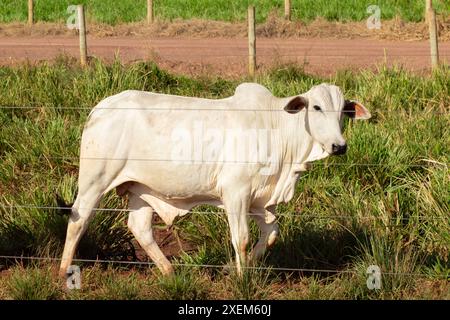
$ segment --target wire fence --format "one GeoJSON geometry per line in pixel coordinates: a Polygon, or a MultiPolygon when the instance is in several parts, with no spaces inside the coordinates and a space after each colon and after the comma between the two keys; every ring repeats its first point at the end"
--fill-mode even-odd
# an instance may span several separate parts
{"type": "MultiPolygon", "coordinates": [[[[315,57],[328,58],[384,57],[404,59],[431,56],[424,52],[395,53],[367,52],[374,48],[359,46],[359,52],[347,53],[332,53],[334,48],[329,46],[326,53],[316,53],[311,51],[316,49],[311,45],[303,55],[277,52],[281,47],[275,48],[271,54],[264,48],[258,53],[258,57],[265,58],[280,57],[302,59],[315,57]]],[[[400,222],[414,220],[412,221],[449,220],[444,217],[376,217],[372,216],[362,217],[357,217],[350,215],[339,215],[303,214],[299,212],[287,213],[277,213],[276,217],[291,217],[325,219],[361,219],[374,220],[379,219],[400,222]]],[[[262,109],[235,109],[213,108],[145,108],[130,107],[132,108],[115,108],[115,110],[123,109],[128,110],[167,111],[215,111],[238,112],[284,112],[284,110],[262,109]]],[[[319,163],[314,165],[327,166],[353,166],[376,167],[400,165],[406,167],[427,167],[431,165],[439,165],[448,167],[449,163],[445,163],[426,159],[421,159],[428,164],[382,163],[319,163]]],[[[288,272],[341,273],[354,274],[358,272],[353,270],[319,269],[249,266],[245,266],[244,269],[253,269],[288,272]]],[[[141,159],[135,158],[81,157],[58,157],[52,156],[45,159],[74,160],[122,161],[167,162],[175,159],[141,159]]],[[[74,261],[84,263],[98,263],[155,266],[153,262],[88,259],[74,259],[74,261]]],[[[3,210],[24,209],[55,210],[68,210],[68,207],[54,206],[42,206],[26,204],[14,205],[0,205],[3,210]]],[[[204,53],[198,54],[197,58],[224,58],[231,57],[243,58],[248,56],[243,47],[243,53],[204,53]]],[[[62,259],[46,257],[33,257],[0,255],[4,259],[54,261],[59,261],[62,259]]],[[[199,268],[224,268],[224,265],[173,263],[174,266],[199,268]]],[[[91,111],[110,110],[109,108],[71,107],[62,107],[57,109],[70,110],[84,110],[91,111]]],[[[129,209],[92,208],[93,211],[122,213],[134,211],[129,209]]],[[[428,275],[421,273],[382,272],[386,275],[417,276],[423,277],[428,275]]],[[[0,106],[0,109],[25,110],[39,109],[43,107],[0,106]]],[[[222,215],[226,212],[208,211],[192,211],[193,214],[222,215]]],[[[173,58],[186,56],[182,53],[164,53],[165,57],[173,58]]],[[[257,162],[243,161],[220,161],[224,163],[248,164],[257,162]]],[[[188,159],[176,159],[177,162],[198,162],[198,160],[188,159]]],[[[449,113],[445,111],[434,111],[430,113],[440,115],[449,113]]],[[[304,164],[299,162],[282,162],[287,165],[304,164]]],[[[248,213],[249,216],[262,216],[262,213],[248,213]]],[[[440,57],[450,57],[448,53],[441,53],[440,57]]],[[[202,161],[200,163],[217,163],[217,161],[202,161]]],[[[445,275],[432,275],[438,277],[449,278],[445,275]]],[[[331,110],[323,110],[323,112],[342,112],[331,110]]],[[[52,43],[51,46],[58,46],[58,43],[52,43]]]]}
{"type": "MultiPolygon", "coordinates": [[[[64,107],[54,106],[50,107],[40,106],[0,106],[0,109],[22,110],[31,110],[35,109],[38,110],[42,109],[57,110],[83,110],[95,112],[95,111],[110,110],[110,111],[117,110],[133,110],[156,111],[164,111],[168,112],[177,111],[212,111],[235,112],[265,112],[286,113],[286,111],[282,109],[268,109],[260,108],[262,109],[246,108],[226,108],[222,107],[212,108],[197,108],[187,107],[183,108],[177,107],[169,107],[165,108],[159,107],[116,107],[112,108],[108,107],[64,107]]],[[[430,110],[425,110],[426,114],[450,115],[450,111],[430,110]]],[[[352,112],[339,110],[321,110],[322,113],[350,113],[352,112]]],[[[215,101],[219,104],[222,100],[226,100],[227,98],[222,99],[209,99],[215,101]]],[[[197,98],[191,97],[194,99],[198,99],[202,100],[206,98],[197,98]]],[[[399,111],[407,112],[411,110],[400,110],[399,111]]],[[[153,93],[156,95],[163,94],[161,93],[153,93]]],[[[227,101],[223,101],[224,105],[227,101]]]]}
{"type": "MultiPolygon", "coordinates": [[[[294,53],[279,53],[275,47],[271,53],[262,47],[257,56],[264,59],[273,58],[289,58],[293,59],[320,58],[338,59],[347,58],[359,58],[363,57],[372,58],[378,57],[383,58],[408,59],[426,57],[430,57],[429,53],[422,52],[394,53],[368,52],[374,48],[358,46],[359,52],[345,53],[332,53],[334,47],[328,46],[325,53],[306,52],[302,55],[294,53]]],[[[335,219],[342,219],[351,220],[355,219],[393,221],[397,222],[414,221],[440,221],[447,222],[450,218],[429,216],[413,217],[382,217],[368,216],[358,217],[351,215],[302,214],[300,211],[290,213],[276,213],[276,217],[292,217],[322,219],[326,220],[335,219]]],[[[427,164],[400,163],[318,163],[314,166],[359,166],[370,167],[397,166],[415,168],[426,168],[433,165],[448,167],[450,163],[440,162],[428,159],[420,159],[427,164]]],[[[358,270],[322,269],[261,266],[243,266],[242,269],[287,272],[338,274],[359,274],[358,270]]],[[[74,160],[123,161],[166,162],[200,162],[195,159],[166,159],[90,157],[52,156],[45,159],[74,160]]],[[[115,110],[180,111],[215,111],[238,112],[285,112],[284,110],[262,109],[189,108],[144,108],[132,107],[130,108],[115,108],[115,110]]],[[[154,262],[93,259],[74,259],[73,262],[128,265],[141,266],[155,266],[154,262]]],[[[0,204],[0,208],[4,210],[26,209],[49,210],[69,210],[69,207],[53,206],[43,206],[28,204],[0,204]]],[[[382,271],[383,275],[415,277],[428,277],[450,279],[450,275],[414,272],[396,272],[382,271]]],[[[210,58],[245,58],[249,55],[245,52],[246,48],[242,48],[242,53],[200,53],[195,59],[210,58]]],[[[172,265],[177,267],[221,269],[228,268],[236,268],[236,265],[198,264],[173,262],[172,265]]],[[[0,259],[14,260],[19,261],[25,260],[44,261],[61,261],[61,258],[9,255],[0,255],[0,259]]],[[[110,108],[70,107],[54,107],[51,109],[62,110],[82,110],[91,111],[110,110],[110,108]]],[[[132,209],[93,208],[92,211],[121,213],[132,212],[132,209]]],[[[46,107],[36,107],[0,106],[0,109],[21,110],[28,110],[41,109],[46,107]]],[[[199,211],[193,210],[191,214],[210,215],[224,215],[226,212],[212,211],[199,211]]],[[[185,57],[184,53],[164,53],[164,57],[173,58],[185,57]]],[[[258,162],[242,161],[219,161],[223,163],[248,164],[258,162]]],[[[450,115],[448,111],[433,111],[428,112],[437,115],[450,115]]],[[[300,162],[281,162],[286,165],[305,164],[300,162]]],[[[263,214],[249,212],[248,216],[263,216],[263,214]]],[[[440,57],[450,57],[450,53],[440,53],[440,57]]],[[[313,45],[302,50],[316,50],[313,45]]],[[[342,112],[331,110],[322,110],[329,113],[342,112]]],[[[217,161],[202,161],[200,163],[217,163],[217,161]]],[[[58,46],[58,43],[52,43],[51,46],[58,46]]],[[[118,45],[118,49],[127,47],[118,45]]],[[[208,50],[211,47],[203,47],[208,50]]]]}
{"type": "MultiPolygon", "coordinates": [[[[241,266],[242,269],[247,270],[254,270],[272,272],[270,271],[292,273],[296,272],[303,273],[314,273],[337,274],[335,275],[344,274],[362,274],[356,270],[323,269],[305,268],[292,268],[268,266],[253,266],[247,265],[245,266],[241,266]]],[[[156,266],[155,262],[139,261],[107,260],[98,259],[73,259],[73,262],[85,263],[116,264],[120,265],[149,266],[156,266]]],[[[424,278],[428,277],[438,279],[450,279],[450,275],[433,273],[413,272],[402,272],[382,271],[381,269],[381,275],[415,277],[424,278]]],[[[178,267],[191,268],[223,269],[235,269],[238,267],[233,264],[222,265],[216,264],[197,264],[171,262],[172,266],[178,267]]],[[[62,260],[61,258],[26,256],[0,255],[0,259],[19,260],[47,261],[57,262],[62,260]]]]}
{"type": "MultiPolygon", "coordinates": [[[[388,217],[366,216],[344,215],[346,214],[338,215],[327,215],[322,213],[305,214],[301,212],[295,211],[294,212],[284,213],[274,213],[275,216],[280,217],[287,217],[291,218],[295,217],[300,218],[311,218],[328,220],[333,219],[339,219],[352,220],[356,219],[365,220],[387,220],[400,222],[401,221],[420,221],[437,220],[450,221],[450,217],[417,216],[403,217],[388,217]]],[[[8,205],[0,204],[0,208],[5,210],[22,209],[56,210],[62,211],[66,210],[67,211],[71,209],[70,207],[58,206],[43,206],[26,204],[8,205]]],[[[89,208],[77,207],[77,210],[90,210],[100,212],[105,212],[126,213],[136,211],[132,209],[116,208],[98,208],[100,207],[89,208]]],[[[193,214],[208,215],[225,215],[226,211],[211,211],[185,210],[188,212],[193,214]]],[[[248,212],[247,216],[264,216],[264,213],[260,213],[248,212]]]]}
{"type": "Polygon", "coordinates": [[[285,165],[289,166],[296,165],[306,165],[308,169],[317,166],[324,168],[339,166],[337,167],[391,167],[414,168],[427,168],[439,166],[446,168],[450,167],[450,163],[442,162],[430,159],[418,159],[417,161],[425,162],[423,164],[415,163],[396,163],[390,162],[380,163],[336,162],[318,162],[280,161],[272,159],[263,159],[252,161],[236,160],[228,159],[225,157],[222,158],[218,156],[217,159],[211,160],[204,160],[206,159],[191,157],[193,158],[138,158],[128,157],[124,158],[100,157],[56,156],[48,156],[40,155],[41,158],[46,161],[53,160],[73,160],[78,161],[82,160],[95,161],[123,161],[150,162],[154,163],[161,162],[169,162],[179,164],[186,164],[197,165],[204,164],[209,165],[224,164],[249,165],[253,164],[258,165],[285,165]]]}
{"type": "MultiPolygon", "coordinates": [[[[386,54],[388,55],[374,53],[372,54],[365,53],[357,54],[332,54],[328,53],[324,54],[311,54],[307,53],[302,55],[296,54],[289,54],[267,53],[258,53],[258,57],[269,58],[284,58],[282,57],[291,58],[302,59],[313,57],[330,58],[345,58],[366,57],[371,58],[376,57],[383,58],[387,57],[398,58],[421,57],[429,57],[429,54],[386,54]]],[[[245,59],[247,55],[243,53],[241,54],[226,54],[222,53],[218,54],[210,54],[198,53],[194,59],[194,63],[197,58],[222,58],[233,57],[245,59]]],[[[165,52],[160,54],[167,58],[176,57],[186,57],[186,53],[184,54],[180,53],[180,54],[167,53],[165,52]]],[[[450,57],[450,54],[445,53],[440,55],[440,57],[450,57]]],[[[121,47],[117,47],[118,51],[121,47]]],[[[157,50],[155,54],[158,54],[157,50]]],[[[244,63],[244,60],[241,61],[244,63]]]]}
{"type": "MultiPolygon", "coordinates": [[[[292,58],[292,60],[302,60],[309,58],[334,58],[338,59],[347,58],[378,58],[382,59],[387,58],[399,58],[390,62],[401,62],[402,59],[412,58],[429,57],[429,54],[400,54],[402,53],[395,54],[371,53],[349,54],[346,53],[342,54],[325,53],[321,54],[312,53],[296,54],[277,53],[276,49],[272,49],[273,53],[258,53],[258,58],[292,58]]],[[[177,53],[179,54],[165,52],[159,47],[155,48],[137,47],[132,46],[126,47],[117,46],[112,48],[118,52],[116,56],[120,58],[120,51],[124,49],[146,49],[155,50],[154,54],[156,54],[155,58],[185,58],[187,53],[177,53]],[[162,57],[157,57],[159,53],[162,57]]],[[[233,53],[228,54],[226,53],[208,54],[197,52],[196,53],[195,57],[193,57],[191,62],[195,62],[204,58],[240,58],[243,64],[247,62],[243,60],[249,56],[244,53],[240,54],[233,53]]],[[[65,48],[70,47],[65,44],[52,43],[51,46],[58,47],[60,46],[65,48]]],[[[445,58],[450,57],[450,53],[441,53],[440,57],[445,58]]],[[[146,61],[145,56],[139,61],[146,61]]],[[[195,47],[191,48],[201,50],[201,48],[195,47]]],[[[376,65],[374,60],[371,64],[376,65]]],[[[42,45],[38,45],[37,47],[42,47],[42,45]]],[[[95,51],[96,47],[97,46],[93,46],[95,51]]],[[[262,62],[266,62],[266,60],[262,60],[262,62]]],[[[425,65],[423,68],[426,69],[425,65]]]]}
{"type": "MultiPolygon", "coordinates": [[[[301,48],[307,50],[302,56],[292,50],[287,53],[268,53],[266,48],[262,47],[257,56],[263,60],[269,58],[280,57],[302,59],[318,57],[331,59],[336,58],[346,58],[353,59],[357,57],[363,57],[372,58],[377,57],[392,58],[396,61],[413,58],[426,57],[431,57],[432,66],[435,70],[439,65],[439,56],[442,58],[450,57],[450,54],[446,52],[439,53],[438,44],[438,31],[436,19],[436,12],[431,4],[426,6],[425,21],[429,23],[430,33],[430,43],[431,53],[426,52],[422,47],[420,52],[414,52],[411,50],[405,50],[405,52],[397,51],[387,54],[386,50],[376,52],[370,47],[371,53],[366,50],[370,46],[362,45],[358,45],[358,50],[349,50],[345,53],[334,53],[333,46],[326,46],[326,49],[319,49],[318,52],[308,52],[314,49],[314,42],[307,48],[301,48]]],[[[214,58],[223,59],[227,57],[238,57],[245,61],[244,57],[255,57],[249,61],[249,74],[255,77],[256,63],[255,6],[249,5],[247,12],[248,28],[249,54],[245,53],[245,48],[242,48],[242,53],[225,53],[226,48],[218,48],[221,53],[209,53],[203,52],[199,54],[197,58],[214,58]]],[[[70,29],[78,29],[80,38],[80,60],[82,66],[87,65],[86,28],[84,14],[84,5],[70,6],[67,9],[67,27],[70,29]]],[[[381,29],[381,8],[376,5],[371,5],[366,8],[363,14],[367,15],[366,26],[369,29],[381,29]],[[369,14],[372,11],[373,15],[369,14]]],[[[154,24],[154,14],[153,1],[148,1],[146,8],[146,20],[149,25],[154,24]]],[[[31,28],[35,22],[34,12],[35,8],[35,3],[31,0],[28,3],[28,23],[31,28]]],[[[291,14],[293,9],[290,1],[286,1],[285,6],[284,17],[287,21],[291,21],[291,14]]],[[[185,57],[186,53],[173,53],[165,54],[166,58],[185,57]]],[[[260,6],[263,11],[267,10],[266,6],[260,6]]],[[[244,14],[244,8],[241,6],[242,14],[244,14]]],[[[125,44],[119,47],[126,48],[125,44]]],[[[144,13],[143,7],[141,7],[142,13],[144,13]]],[[[52,43],[53,47],[58,43],[52,43]]],[[[58,7],[57,11],[62,9],[58,7]]],[[[134,9],[138,8],[134,5],[134,9]]]]}

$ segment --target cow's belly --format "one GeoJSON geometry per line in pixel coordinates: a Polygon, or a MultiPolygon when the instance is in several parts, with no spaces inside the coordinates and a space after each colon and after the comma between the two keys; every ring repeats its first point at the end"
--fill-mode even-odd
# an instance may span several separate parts
{"type": "Polygon", "coordinates": [[[174,198],[160,193],[160,192],[140,182],[127,182],[118,187],[121,193],[131,193],[143,199],[163,220],[167,225],[171,225],[176,217],[185,215],[194,207],[199,205],[206,204],[222,207],[222,203],[219,199],[206,195],[194,195],[174,198]]]}
{"type": "Polygon", "coordinates": [[[121,174],[123,180],[139,182],[160,195],[167,199],[186,199],[194,196],[213,197],[218,197],[216,190],[216,181],[213,166],[198,165],[178,164],[163,162],[157,162],[133,163],[133,160],[128,160],[127,164],[121,174]]]}

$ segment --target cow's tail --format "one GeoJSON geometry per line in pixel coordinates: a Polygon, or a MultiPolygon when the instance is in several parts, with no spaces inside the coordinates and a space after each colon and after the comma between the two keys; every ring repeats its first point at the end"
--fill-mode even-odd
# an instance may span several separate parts
{"type": "Polygon", "coordinates": [[[66,215],[70,215],[71,211],[71,209],[74,203],[66,203],[64,199],[58,194],[56,194],[57,210],[58,208],[57,212],[62,216],[66,215]]]}

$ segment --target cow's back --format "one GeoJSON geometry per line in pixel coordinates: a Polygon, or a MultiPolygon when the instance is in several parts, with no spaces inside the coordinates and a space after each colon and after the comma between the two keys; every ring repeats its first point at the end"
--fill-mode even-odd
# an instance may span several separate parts
{"type": "Polygon", "coordinates": [[[208,99],[185,97],[137,91],[127,91],[105,99],[96,106],[90,115],[84,130],[80,157],[110,159],[108,166],[123,166],[121,173],[129,179],[141,182],[163,194],[173,197],[185,197],[192,193],[213,194],[224,165],[233,166],[223,161],[203,157],[204,150],[199,149],[198,144],[208,144],[208,134],[212,131],[225,135],[230,131],[251,128],[260,128],[266,126],[261,119],[265,115],[256,112],[254,108],[265,108],[263,101],[258,101],[259,91],[242,85],[236,91],[236,95],[225,99],[208,99]]]}

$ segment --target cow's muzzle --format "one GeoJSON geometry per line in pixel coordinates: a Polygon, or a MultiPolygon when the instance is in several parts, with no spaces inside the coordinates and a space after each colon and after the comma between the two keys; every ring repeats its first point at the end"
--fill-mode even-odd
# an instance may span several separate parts
{"type": "Polygon", "coordinates": [[[332,144],[332,154],[335,155],[340,155],[345,154],[347,149],[347,145],[345,144],[341,145],[337,144],[332,144]]]}

